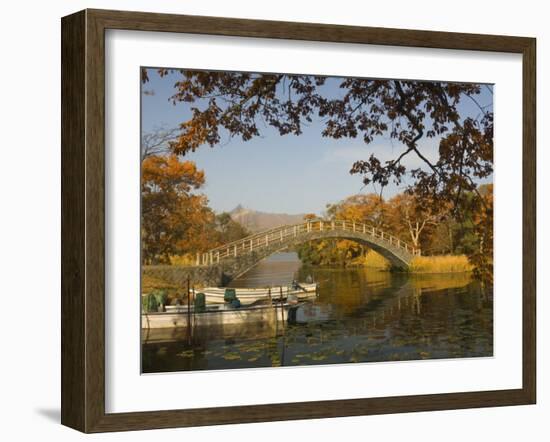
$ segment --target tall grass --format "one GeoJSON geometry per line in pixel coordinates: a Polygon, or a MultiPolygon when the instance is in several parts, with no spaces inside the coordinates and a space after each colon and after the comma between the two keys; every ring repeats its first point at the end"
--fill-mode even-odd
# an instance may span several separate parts
{"type": "Polygon", "coordinates": [[[473,270],[473,266],[465,255],[443,255],[439,256],[420,256],[413,258],[413,259],[409,267],[409,272],[414,273],[445,273],[470,272],[473,270]]]}

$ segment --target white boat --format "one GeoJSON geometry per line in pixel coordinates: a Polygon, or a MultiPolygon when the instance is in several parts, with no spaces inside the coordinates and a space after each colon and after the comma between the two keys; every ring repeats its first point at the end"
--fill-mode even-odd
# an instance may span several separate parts
{"type": "MultiPolygon", "coordinates": [[[[284,301],[290,297],[299,301],[313,298],[317,296],[317,283],[300,283],[293,286],[279,286],[267,288],[234,288],[236,296],[240,301],[242,305],[249,305],[258,301],[270,301],[268,300],[278,301],[282,298],[284,301]]],[[[207,304],[223,304],[226,288],[222,287],[209,287],[196,291],[204,293],[207,304]]]]}
{"type": "Polygon", "coordinates": [[[258,322],[266,324],[275,324],[282,321],[286,322],[288,318],[288,310],[293,307],[288,304],[280,304],[258,305],[236,308],[231,307],[228,303],[207,307],[206,311],[200,312],[195,312],[193,306],[189,309],[185,306],[166,306],[166,312],[160,312],[142,313],[141,320],[141,329],[147,329],[170,328],[186,328],[190,323],[193,327],[198,326],[219,326],[237,324],[258,322]]]}

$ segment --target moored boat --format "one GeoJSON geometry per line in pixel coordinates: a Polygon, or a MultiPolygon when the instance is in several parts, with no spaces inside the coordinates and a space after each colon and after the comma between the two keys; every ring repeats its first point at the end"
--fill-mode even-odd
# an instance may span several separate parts
{"type": "Polygon", "coordinates": [[[170,328],[185,328],[189,326],[213,326],[259,322],[267,324],[274,324],[279,321],[287,322],[289,309],[294,307],[289,304],[270,304],[255,305],[237,308],[233,308],[227,304],[219,304],[221,305],[209,306],[203,311],[195,311],[194,306],[166,306],[166,312],[156,312],[142,313],[141,324],[141,329],[170,328]]]}
{"type": "MultiPolygon", "coordinates": [[[[285,300],[291,298],[301,301],[313,298],[317,296],[317,283],[295,283],[290,286],[280,286],[265,288],[238,288],[232,289],[242,305],[249,305],[255,302],[262,301],[274,301],[285,300]]],[[[205,294],[207,304],[224,304],[225,298],[227,288],[221,287],[208,287],[199,291],[205,294]]]]}

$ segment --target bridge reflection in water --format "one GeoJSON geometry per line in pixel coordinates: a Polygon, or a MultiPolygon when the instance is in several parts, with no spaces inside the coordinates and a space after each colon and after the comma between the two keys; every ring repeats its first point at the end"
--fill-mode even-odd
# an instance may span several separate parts
{"type": "Polygon", "coordinates": [[[286,325],[284,329],[258,324],[245,324],[221,330],[213,329],[198,331],[191,343],[184,339],[185,333],[177,330],[144,332],[143,371],[148,372],[306,365],[359,362],[493,356],[493,300],[491,288],[483,289],[466,274],[409,276],[405,274],[371,271],[363,269],[335,269],[303,267],[295,254],[285,253],[271,256],[232,283],[233,287],[256,286],[286,283],[297,275],[301,281],[311,274],[320,285],[318,300],[294,316],[295,323],[286,325]]]}

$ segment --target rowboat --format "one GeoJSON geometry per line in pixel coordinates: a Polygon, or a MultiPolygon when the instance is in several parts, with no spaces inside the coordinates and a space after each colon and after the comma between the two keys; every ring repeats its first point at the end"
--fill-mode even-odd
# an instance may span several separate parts
{"type": "Polygon", "coordinates": [[[190,325],[194,327],[197,326],[221,326],[255,322],[267,324],[275,324],[279,321],[287,322],[288,316],[288,310],[295,307],[289,304],[270,304],[255,305],[244,307],[234,308],[227,304],[219,304],[221,305],[208,306],[205,311],[195,312],[193,306],[165,306],[166,312],[156,312],[142,313],[141,318],[141,329],[147,329],[170,328],[186,328],[190,325]]]}
{"type": "MultiPolygon", "coordinates": [[[[317,283],[301,283],[290,286],[281,286],[266,288],[235,288],[235,293],[242,305],[249,305],[255,302],[273,300],[278,301],[282,298],[284,300],[291,298],[301,301],[313,298],[317,296],[317,283]]],[[[205,294],[206,304],[223,304],[226,288],[220,287],[209,287],[199,290],[205,294]]]]}

